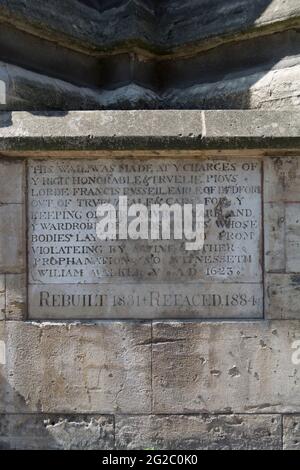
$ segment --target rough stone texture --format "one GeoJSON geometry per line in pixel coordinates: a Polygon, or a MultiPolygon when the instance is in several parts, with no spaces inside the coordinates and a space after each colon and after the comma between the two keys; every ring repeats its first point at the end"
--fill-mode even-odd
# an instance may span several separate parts
{"type": "Polygon", "coordinates": [[[254,0],[249,4],[248,0],[175,1],[162,2],[139,0],[88,3],[74,0],[52,0],[51,5],[38,1],[1,0],[0,5],[1,39],[0,106],[4,110],[73,109],[172,109],[176,108],[205,109],[267,108],[274,109],[295,107],[299,106],[299,38],[300,10],[297,0],[254,0]]]}
{"type": "Polygon", "coordinates": [[[300,450],[300,415],[287,415],[283,417],[283,450],[300,450]]]}
{"type": "Polygon", "coordinates": [[[25,250],[24,229],[25,231],[24,222],[24,208],[22,204],[2,204],[0,207],[0,273],[15,273],[24,272],[25,266],[25,250]]]}
{"type": "Polygon", "coordinates": [[[12,111],[15,110],[55,110],[106,109],[139,108],[143,107],[148,108],[156,108],[159,97],[155,92],[134,84],[123,86],[115,90],[109,90],[97,91],[82,86],[78,86],[56,78],[50,77],[27,70],[23,68],[1,62],[0,65],[0,86],[2,82],[2,93],[0,96],[0,110],[12,111]]]}
{"type": "Polygon", "coordinates": [[[161,90],[146,83],[142,86],[134,83],[124,84],[120,81],[119,86],[112,89],[104,88],[99,90],[91,89],[86,86],[77,86],[65,80],[33,72],[20,67],[0,62],[0,109],[8,111],[21,110],[39,110],[120,109],[235,109],[262,108],[278,110],[299,106],[299,65],[294,58],[272,67],[272,70],[247,70],[243,74],[229,71],[224,77],[218,77],[212,82],[204,77],[202,81],[191,85],[186,77],[181,78],[189,83],[183,88],[181,83],[169,84],[166,89],[161,90]]]}
{"type": "Polygon", "coordinates": [[[38,324],[8,321],[5,326],[6,358],[6,370],[2,380],[5,381],[1,389],[6,398],[0,401],[1,412],[21,412],[81,413],[94,412],[103,414],[115,412],[128,413],[146,413],[150,411],[150,389],[151,385],[150,368],[150,353],[151,325],[146,323],[127,323],[110,322],[83,324],[38,324]]]}
{"type": "Polygon", "coordinates": [[[27,278],[25,274],[6,274],[6,301],[5,314],[6,320],[23,320],[26,318],[27,310],[27,278]]]}
{"type": "Polygon", "coordinates": [[[269,274],[266,276],[265,295],[265,306],[267,317],[273,319],[300,319],[300,274],[269,274]]]}
{"type": "Polygon", "coordinates": [[[300,272],[300,259],[299,255],[300,239],[300,233],[299,229],[300,221],[300,204],[295,202],[289,203],[280,202],[282,203],[268,203],[264,204],[265,222],[265,250],[266,268],[267,272],[281,272],[296,273],[300,272]]]}
{"type": "Polygon", "coordinates": [[[263,318],[261,241],[261,182],[262,168],[261,161],[257,159],[204,160],[190,159],[135,159],[109,160],[104,158],[89,160],[29,160],[28,165],[28,285],[29,308],[28,315],[30,319],[107,319],[202,318],[263,318]],[[139,202],[149,208],[151,202],[157,199],[151,196],[159,193],[159,203],[174,201],[184,204],[187,197],[196,204],[203,203],[209,181],[213,181],[214,196],[219,194],[221,199],[207,198],[205,210],[210,219],[206,224],[206,245],[204,253],[187,253],[183,240],[119,240],[104,242],[95,238],[96,214],[91,220],[91,194],[99,194],[106,188],[102,196],[106,202],[115,204],[115,194],[128,196],[128,206],[138,197],[139,202]],[[71,221],[61,209],[60,205],[62,193],[68,202],[68,209],[81,221],[80,232],[75,236],[71,221]],[[53,241],[52,223],[56,227],[55,236],[61,239],[65,254],[57,253],[57,246],[53,241]],[[49,205],[48,194],[52,194],[50,207],[51,225],[41,217],[41,209],[47,212],[49,205]],[[234,219],[240,210],[239,224],[249,227],[249,232],[236,229],[234,219]],[[228,189],[228,180],[241,190],[237,197],[232,186],[228,189]],[[65,221],[71,234],[71,239],[66,239],[65,221]],[[84,186],[84,192],[79,193],[78,179],[84,186]],[[92,252],[82,251],[85,246],[92,252]]]}
{"type": "Polygon", "coordinates": [[[83,111],[30,113],[24,112],[0,113],[0,151],[30,151],[105,150],[170,150],[186,150],[264,148],[294,148],[300,145],[300,113],[292,111],[257,111],[253,110],[219,111],[83,111]]]}
{"type": "MultiPolygon", "coordinates": [[[[266,203],[287,203],[291,202],[296,203],[300,203],[300,157],[272,157],[264,159],[265,175],[265,184],[264,199],[266,203]]],[[[300,127],[297,123],[298,133],[300,127]]]]}
{"type": "Polygon", "coordinates": [[[38,414],[34,415],[18,415],[0,415],[0,449],[21,450],[99,450],[112,449],[114,446],[114,416],[88,415],[63,416],[38,414]]]}
{"type": "MultiPolygon", "coordinates": [[[[296,274],[300,272],[300,261],[299,254],[300,240],[299,236],[300,214],[300,157],[274,157],[264,159],[264,193],[265,241],[265,264],[266,272],[279,273],[292,273],[296,274]]],[[[293,276],[287,276],[268,278],[267,283],[273,286],[267,291],[269,296],[273,295],[280,303],[276,306],[276,299],[269,298],[267,305],[271,306],[273,305],[278,308],[277,313],[271,312],[272,316],[278,314],[289,317],[296,307],[295,298],[293,301],[292,296],[297,294],[297,275],[293,276]],[[277,298],[280,291],[283,295],[282,299],[277,298]],[[285,314],[283,308],[287,309],[285,314]],[[285,307],[283,302],[286,302],[285,307]]]]}
{"type": "Polygon", "coordinates": [[[296,0],[288,0],[284,3],[279,0],[257,0],[250,3],[246,0],[230,0],[225,2],[218,0],[209,2],[194,0],[176,1],[170,0],[161,4],[160,14],[165,9],[162,21],[165,25],[167,22],[170,26],[164,33],[164,42],[173,41],[176,45],[181,42],[201,40],[208,42],[214,38],[215,42],[223,35],[232,35],[235,39],[240,32],[247,32],[247,29],[252,30],[258,29],[264,26],[275,24],[279,21],[283,21],[287,19],[291,20],[299,15],[299,5],[296,0]]]}
{"type": "Polygon", "coordinates": [[[286,204],[285,210],[286,238],[286,244],[285,248],[286,252],[286,268],[287,272],[292,272],[296,273],[300,272],[300,203],[292,203],[290,204],[286,204]]]}
{"type": "MultiPolygon", "coordinates": [[[[281,320],[250,322],[172,322],[152,324],[108,322],[84,324],[26,323],[26,288],[23,234],[24,176],[21,162],[0,160],[0,349],[0,411],[0,448],[112,448],[114,444],[114,416],[105,413],[116,413],[117,446],[124,448],[281,448],[282,417],[268,413],[300,413],[299,386],[299,292],[300,160],[286,155],[300,146],[299,83],[300,9],[299,0],[165,0],[72,0],[44,2],[40,1],[0,0],[0,111],[0,143],[0,151],[8,157],[25,152],[43,152],[43,156],[60,151],[127,153],[142,151],[158,153],[181,151],[194,153],[257,149],[260,156],[281,154],[282,158],[269,159],[265,156],[264,230],[265,234],[265,317],[281,320]],[[82,113],[69,110],[136,109],[254,109],[271,112],[182,112],[82,113]],[[192,415],[188,413],[214,413],[210,415],[192,415]],[[32,113],[14,113],[26,110],[32,113]]],[[[284,448],[299,448],[299,415],[284,415],[283,420],[284,448]]]]}
{"type": "Polygon", "coordinates": [[[219,110],[217,111],[204,111],[206,132],[205,136],[208,140],[219,137],[230,139],[234,136],[238,138],[249,136],[255,137],[263,143],[264,139],[273,137],[286,136],[288,141],[290,137],[299,135],[300,115],[298,119],[298,113],[291,110],[287,111],[249,111],[238,110],[226,111],[219,110]]]}
{"type": "Polygon", "coordinates": [[[15,203],[20,203],[24,202],[25,196],[25,170],[23,162],[14,160],[15,161],[0,159],[0,204],[15,203]]]}
{"type": "Polygon", "coordinates": [[[219,81],[195,84],[190,87],[170,89],[161,96],[161,102],[164,107],[176,109],[246,109],[250,108],[257,109],[272,109],[276,110],[294,107],[298,106],[300,101],[299,94],[299,65],[295,65],[279,70],[272,70],[256,71],[250,70],[242,76],[234,73],[228,74],[219,81]]]}
{"type": "Polygon", "coordinates": [[[4,404],[6,399],[6,387],[5,374],[6,352],[6,348],[4,334],[4,321],[0,321],[0,407],[2,412],[6,412],[6,408],[4,404]]]}
{"type": "Polygon", "coordinates": [[[276,25],[277,21],[292,20],[300,15],[298,0],[288,0],[283,3],[279,0],[257,0],[249,5],[248,0],[228,0],[225,5],[221,0],[215,0],[211,2],[187,1],[147,2],[139,0],[127,1],[122,0],[108,3],[98,2],[96,8],[90,8],[82,6],[85,2],[66,0],[62,3],[57,0],[53,0],[51,5],[41,1],[27,1],[25,5],[17,0],[0,0],[0,14],[2,19],[23,28],[45,36],[53,37],[57,40],[73,42],[77,47],[89,48],[93,50],[102,50],[113,46],[123,41],[136,40],[151,48],[162,46],[167,49],[190,42],[203,41],[214,38],[217,44],[217,39],[230,34],[232,38],[239,32],[245,32],[265,26],[276,25]],[[64,20],[67,11],[68,21],[64,20]]]}
{"type": "Polygon", "coordinates": [[[279,449],[281,445],[281,417],[274,415],[237,415],[199,416],[181,415],[177,416],[133,416],[116,417],[116,449],[148,449],[161,450],[165,449],[174,450],[208,450],[216,449],[221,450],[236,449],[279,449]]]}
{"type": "Polygon", "coordinates": [[[264,230],[265,250],[264,248],[265,256],[265,268],[266,272],[284,272],[286,263],[285,258],[285,235],[286,231],[285,226],[285,207],[284,203],[266,203],[264,206],[264,230]]]}
{"type": "Polygon", "coordinates": [[[154,323],[153,332],[153,409],[154,413],[220,413],[297,412],[300,408],[299,394],[300,388],[300,369],[292,363],[293,342],[300,339],[299,322],[268,322],[204,323],[186,322],[154,323]]]}
{"type": "Polygon", "coordinates": [[[5,279],[5,275],[1,275],[0,278],[0,320],[4,320],[5,318],[5,279]]]}

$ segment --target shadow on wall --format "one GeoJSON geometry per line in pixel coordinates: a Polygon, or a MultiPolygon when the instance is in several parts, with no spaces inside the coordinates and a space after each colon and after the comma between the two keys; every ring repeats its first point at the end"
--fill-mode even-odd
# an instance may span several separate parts
{"type": "Polygon", "coordinates": [[[0,365],[0,404],[5,407],[0,412],[0,450],[112,450],[114,447],[114,418],[112,415],[82,414],[50,414],[29,410],[24,398],[14,390],[1,373],[1,363],[0,365]],[[10,409],[10,403],[14,403],[12,409],[10,409]]]}
{"type": "MultiPolygon", "coordinates": [[[[280,25],[279,0],[122,0],[73,0],[77,5],[81,3],[82,18],[88,18],[88,23],[79,23],[85,33],[90,34],[89,21],[93,21],[92,40],[103,46],[105,53],[98,55],[76,51],[69,47],[57,46],[49,41],[44,41],[19,31],[1,33],[8,42],[0,50],[0,98],[0,109],[13,110],[132,109],[248,109],[268,106],[273,100],[275,108],[300,104],[296,72],[299,65],[300,35],[293,24],[282,23],[281,31],[270,33],[270,25],[274,20],[280,25]],[[268,32],[246,35],[257,22],[263,22],[268,25],[268,32]],[[6,82],[8,99],[4,105],[3,97],[6,82]],[[103,23],[106,17],[111,20],[105,28],[103,23]],[[11,50],[12,40],[19,45],[11,50]]],[[[290,10],[283,8],[283,16],[290,10]]]]}
{"type": "MultiPolygon", "coordinates": [[[[275,0],[168,0],[156,1],[143,0],[129,3],[148,6],[152,4],[156,19],[153,28],[153,36],[163,49],[175,51],[168,57],[156,56],[155,65],[146,69],[145,63],[136,57],[131,59],[131,77],[126,76],[124,63],[114,74],[115,64],[111,63],[108,81],[101,86],[116,90],[132,83],[158,93],[157,107],[176,109],[228,109],[232,108],[245,109],[260,107],[274,98],[268,85],[272,82],[274,75],[271,71],[288,69],[299,62],[297,56],[300,50],[300,35],[292,29],[266,36],[257,36],[247,40],[238,38],[243,31],[251,31],[252,27],[268,12],[268,18],[280,19],[277,11],[279,3],[275,0]],[[197,43],[202,47],[203,42],[222,37],[220,44],[203,52],[197,52],[197,43]],[[253,100],[251,90],[257,84],[257,89],[262,89],[263,93],[254,93],[253,100]],[[231,42],[224,41],[224,37],[236,34],[231,42]],[[181,56],[177,52],[182,46],[185,50],[181,56]]],[[[107,3],[95,0],[80,0],[83,4],[99,11],[107,8],[107,3]]],[[[293,80],[292,73],[290,80],[286,86],[284,100],[291,104],[288,95],[293,80]]],[[[150,97],[145,107],[155,107],[150,97]]],[[[113,2],[112,7],[116,5],[127,2],[113,2]]],[[[121,59],[117,57],[116,61],[120,63],[121,59]]]]}

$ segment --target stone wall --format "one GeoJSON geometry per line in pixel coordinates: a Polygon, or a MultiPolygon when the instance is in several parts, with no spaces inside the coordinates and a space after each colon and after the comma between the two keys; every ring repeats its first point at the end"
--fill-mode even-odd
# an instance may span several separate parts
{"type": "Polygon", "coordinates": [[[299,252],[300,176],[299,143],[299,112],[266,112],[137,111],[133,112],[83,112],[42,114],[8,113],[1,115],[0,132],[1,167],[0,176],[0,269],[1,273],[0,370],[0,448],[19,449],[150,449],[298,449],[300,436],[300,360],[299,285],[300,271],[299,252]],[[214,310],[203,319],[189,317],[189,312],[181,319],[153,319],[101,320],[101,316],[89,322],[85,317],[65,320],[63,308],[56,320],[31,320],[27,293],[29,270],[27,254],[28,239],[28,170],[30,163],[41,158],[58,164],[61,158],[72,158],[79,162],[102,158],[135,159],[142,154],[144,158],[194,158],[198,161],[211,158],[228,161],[256,159],[261,163],[263,223],[262,228],[264,305],[260,304],[259,319],[241,319],[236,311],[234,320],[213,318],[214,310]]]}
{"type": "MultiPolygon", "coordinates": [[[[300,181],[299,46],[300,6],[298,0],[63,0],[40,1],[0,0],[0,449],[300,449],[300,181]],[[239,255],[247,254],[249,271],[228,273],[224,283],[215,269],[210,283],[201,277],[166,282],[169,273],[156,280],[157,289],[174,296],[186,290],[189,298],[201,285],[201,299],[213,298],[212,304],[187,308],[170,306],[122,308],[67,309],[56,302],[48,310],[38,304],[38,291],[46,285],[42,278],[35,278],[32,236],[35,213],[31,207],[33,183],[31,169],[40,163],[52,166],[54,175],[60,177],[59,163],[71,160],[85,165],[96,160],[122,162],[198,162],[255,163],[254,179],[258,194],[245,197],[245,207],[253,210],[254,243],[238,245],[239,255]],[[226,308],[214,303],[221,293],[227,301],[226,308]]],[[[50,283],[47,288],[53,294],[99,288],[100,283],[50,283]]],[[[141,262],[143,276],[122,290],[117,280],[113,288],[131,294],[143,289],[146,302],[145,268],[141,262]]],[[[245,174],[235,170],[235,180],[246,187],[255,184],[245,174]]]]}
{"type": "Polygon", "coordinates": [[[155,1],[120,0],[112,2],[64,0],[40,1],[0,0],[1,41],[0,62],[0,98],[0,105],[2,110],[39,110],[122,109],[284,109],[299,106],[299,35],[300,9],[298,0],[223,0],[155,1]]]}

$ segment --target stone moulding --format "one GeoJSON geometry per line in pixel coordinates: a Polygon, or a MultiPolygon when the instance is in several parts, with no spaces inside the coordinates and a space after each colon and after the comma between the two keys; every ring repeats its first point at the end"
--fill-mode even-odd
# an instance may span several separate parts
{"type": "Polygon", "coordinates": [[[145,449],[299,449],[300,421],[299,385],[300,381],[299,357],[300,345],[299,296],[300,274],[299,242],[300,184],[300,113],[291,111],[134,111],[4,112],[0,113],[0,287],[0,448],[145,449]],[[37,160],[39,164],[48,164],[57,157],[117,157],[124,156],[143,158],[160,156],[184,158],[199,157],[228,158],[250,156],[258,161],[260,172],[257,178],[263,189],[259,203],[261,210],[261,264],[262,270],[260,316],[227,318],[145,319],[117,320],[110,317],[106,320],[37,318],[30,317],[29,280],[28,232],[29,172],[31,162],[37,160]]]}
{"type": "Polygon", "coordinates": [[[254,110],[218,111],[142,111],[83,111],[61,112],[0,112],[0,150],[2,154],[40,154],[51,155],[56,152],[62,153],[67,152],[77,153],[99,151],[117,152],[122,151],[146,151],[153,152],[200,151],[253,150],[270,152],[274,150],[281,151],[293,151],[300,147],[300,112],[290,111],[258,111],[254,110]]]}
{"type": "Polygon", "coordinates": [[[209,0],[173,0],[161,2],[152,0],[115,0],[108,2],[93,0],[52,0],[50,4],[40,1],[0,0],[0,109],[4,111],[18,110],[139,109],[286,109],[299,106],[299,91],[300,9],[298,0],[209,0]],[[1,91],[1,81],[6,89],[1,91]]]}

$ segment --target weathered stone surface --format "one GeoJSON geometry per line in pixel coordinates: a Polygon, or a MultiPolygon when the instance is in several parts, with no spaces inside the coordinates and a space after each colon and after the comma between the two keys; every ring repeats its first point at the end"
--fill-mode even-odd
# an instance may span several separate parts
{"type": "Polygon", "coordinates": [[[120,1],[107,4],[98,3],[96,7],[90,8],[70,0],[65,0],[63,4],[57,0],[53,0],[51,7],[45,3],[30,0],[26,2],[26,6],[16,0],[5,1],[1,0],[0,5],[1,18],[13,24],[27,24],[27,29],[45,37],[52,37],[57,41],[71,43],[73,47],[79,47],[92,50],[102,50],[116,45],[121,41],[136,41],[152,48],[161,47],[166,50],[183,44],[187,42],[203,42],[206,47],[219,42],[227,36],[231,39],[241,32],[246,33],[257,30],[265,26],[276,28],[278,22],[287,20],[291,22],[300,15],[299,6],[297,0],[288,0],[284,3],[279,0],[261,0],[254,2],[249,6],[248,0],[227,1],[225,5],[222,1],[216,0],[204,5],[197,0],[181,2],[172,0],[155,6],[155,2],[135,1],[120,1]],[[65,20],[68,13],[68,21],[65,20]]]}
{"type": "Polygon", "coordinates": [[[51,7],[43,2],[36,2],[29,0],[24,7],[18,0],[12,0],[9,4],[4,0],[0,1],[0,19],[16,25],[27,24],[26,29],[46,38],[53,38],[61,43],[66,43],[73,48],[81,49],[89,51],[105,51],[118,43],[134,40],[155,42],[156,35],[149,37],[149,32],[153,19],[150,8],[145,9],[143,1],[121,1],[105,6],[100,6],[99,10],[86,7],[80,1],[66,0],[63,5],[59,0],[53,0],[51,7]],[[68,14],[68,21],[65,20],[68,14]],[[149,19],[149,24],[145,21],[149,19]]]}
{"type": "Polygon", "coordinates": [[[114,90],[92,90],[86,87],[80,87],[59,79],[37,73],[9,64],[0,63],[0,109],[7,111],[50,110],[61,109],[67,110],[94,109],[157,109],[232,109],[265,108],[277,110],[299,106],[299,66],[292,66],[282,70],[261,71],[248,73],[241,77],[237,77],[233,74],[220,81],[201,83],[182,88],[175,88],[171,87],[163,93],[133,84],[119,87],[114,90]]]}
{"type": "Polygon", "coordinates": [[[62,80],[33,72],[13,65],[0,62],[0,110],[10,111],[17,110],[22,111],[37,110],[54,110],[58,109],[69,110],[82,110],[86,109],[91,110],[110,109],[151,108],[155,109],[160,99],[158,95],[153,91],[134,84],[123,86],[115,90],[100,90],[96,91],[82,86],[77,86],[62,80]],[[1,93],[1,83],[3,84],[1,93]]]}
{"type": "MultiPolygon", "coordinates": [[[[265,185],[264,198],[265,202],[279,203],[286,202],[294,202],[292,203],[300,202],[300,157],[269,157],[264,160],[264,175],[265,185]]],[[[299,131],[300,126],[298,122],[297,126],[299,131]]]]}
{"type": "Polygon", "coordinates": [[[25,172],[24,163],[19,161],[15,161],[0,159],[0,204],[13,203],[23,203],[25,200],[25,172]]]}
{"type": "Polygon", "coordinates": [[[24,222],[24,206],[21,204],[4,204],[0,206],[0,272],[5,273],[18,273],[24,271],[25,257],[25,246],[24,233],[25,229],[24,222]]]}
{"type": "MultiPolygon", "coordinates": [[[[288,137],[299,136],[300,120],[300,115],[294,113],[290,111],[265,111],[259,110],[255,111],[249,110],[241,110],[221,111],[204,111],[206,133],[205,136],[209,139],[220,137],[229,139],[234,136],[237,138],[246,136],[260,139],[276,137],[288,137]]],[[[274,202],[266,197],[265,202],[274,202]]],[[[274,189],[274,182],[272,182],[273,186],[274,189]]]]}
{"type": "Polygon", "coordinates": [[[201,40],[203,45],[206,41],[207,45],[213,42],[218,43],[223,35],[232,36],[237,39],[239,33],[247,32],[248,28],[254,30],[258,30],[262,27],[266,26],[270,26],[286,19],[291,20],[299,15],[299,6],[296,0],[289,0],[283,3],[278,0],[262,0],[254,1],[249,4],[248,0],[228,1],[216,0],[205,3],[194,0],[177,1],[172,0],[160,3],[158,11],[161,17],[161,22],[167,29],[163,28],[163,40],[166,44],[170,43],[178,46],[184,42],[201,40]]]}
{"type": "Polygon", "coordinates": [[[294,107],[296,108],[299,103],[299,91],[300,87],[299,78],[299,64],[290,64],[292,66],[277,70],[261,70],[260,68],[256,71],[246,69],[243,74],[229,73],[220,80],[215,80],[205,83],[196,81],[192,86],[181,87],[177,88],[170,87],[161,97],[161,107],[177,109],[201,109],[205,110],[214,109],[272,109],[276,110],[294,107]]]}
{"type": "Polygon", "coordinates": [[[7,388],[6,385],[5,375],[6,353],[6,346],[5,342],[4,325],[4,321],[0,321],[0,409],[2,412],[6,412],[6,405],[5,407],[6,399],[7,388]]]}
{"type": "Polygon", "coordinates": [[[285,203],[266,203],[264,206],[264,238],[265,242],[264,246],[265,258],[265,268],[266,272],[284,272],[286,268],[286,257],[285,248],[286,240],[285,233],[286,235],[285,214],[285,203]]]}
{"type": "Polygon", "coordinates": [[[37,414],[33,415],[29,414],[25,415],[15,414],[17,415],[0,415],[0,449],[21,450],[51,450],[55,449],[62,450],[99,450],[112,449],[114,446],[114,420],[113,416],[90,415],[76,415],[72,416],[68,415],[64,416],[37,414]]]}
{"type": "Polygon", "coordinates": [[[299,255],[300,239],[299,231],[300,219],[300,193],[299,189],[300,179],[300,157],[275,157],[273,158],[266,158],[264,162],[264,177],[265,183],[264,198],[265,202],[264,206],[265,228],[265,259],[267,272],[285,272],[296,273],[300,272],[300,259],[299,255]]]}
{"type": "Polygon", "coordinates": [[[286,237],[286,244],[285,248],[286,254],[286,268],[287,272],[300,273],[300,203],[293,203],[291,204],[286,204],[285,211],[286,237]]]}
{"type": "MultiPolygon", "coordinates": [[[[103,59],[97,66],[91,65],[85,70],[84,59],[81,67],[74,60],[73,69],[70,63],[67,74],[57,69],[57,63],[43,71],[43,63],[28,64],[27,68],[0,62],[0,109],[7,111],[37,110],[122,109],[235,109],[264,108],[278,110],[297,106],[299,102],[299,58],[297,54],[299,39],[284,33],[283,37],[276,35],[270,37],[276,39],[271,51],[279,50],[278,57],[273,57],[273,65],[271,71],[269,62],[262,68],[261,63],[269,53],[259,44],[248,44],[242,48],[236,43],[226,46],[226,50],[218,48],[191,59],[187,67],[186,61],[175,60],[161,61],[156,58],[145,62],[152,71],[140,71],[143,61],[134,55],[126,54],[127,59],[121,54],[109,64],[109,59],[103,59]],[[110,69],[110,82],[98,84],[95,68],[110,69]],[[236,65],[244,61],[245,49],[251,68],[244,68],[242,73],[236,73],[236,65]],[[228,63],[221,58],[230,56],[235,58],[236,64],[228,63]],[[157,84],[163,78],[165,83],[162,90],[157,84]],[[295,44],[295,50],[290,50],[289,44],[295,44]],[[257,51],[262,51],[263,58],[257,56],[257,51]],[[285,43],[285,53],[279,53],[285,43]],[[138,79],[141,72],[144,80],[138,79]],[[248,57],[250,47],[252,56],[248,57]],[[82,75],[86,78],[86,82],[82,80],[82,75]]],[[[48,51],[39,54],[39,58],[54,55],[53,62],[58,53],[55,48],[55,53],[48,51]]],[[[20,43],[27,42],[24,38],[15,39],[20,43]]],[[[38,46],[33,44],[30,51],[38,46]]],[[[64,49],[61,54],[66,54],[64,49]]]]}
{"type": "Polygon", "coordinates": [[[147,449],[161,450],[165,449],[174,450],[201,450],[216,449],[221,450],[236,449],[281,449],[281,417],[274,415],[239,415],[193,416],[189,415],[169,416],[155,416],[134,416],[116,417],[116,449],[147,449]]]}
{"type": "Polygon", "coordinates": [[[41,2],[26,1],[26,6],[16,0],[8,1],[2,0],[0,4],[1,38],[1,59],[29,70],[5,66],[0,75],[0,105],[4,110],[79,109],[158,109],[209,109],[290,108],[299,104],[299,36],[300,10],[296,0],[255,0],[249,5],[249,0],[212,0],[208,2],[157,2],[137,0],[122,0],[107,4],[88,5],[70,0],[64,3],[54,0],[50,6],[41,2]],[[28,70],[39,72],[40,76],[33,74],[28,70]]]}
{"type": "Polygon", "coordinates": [[[293,415],[287,415],[283,416],[283,450],[300,450],[300,415],[295,414],[293,415]]]}
{"type": "Polygon", "coordinates": [[[208,149],[275,148],[294,148],[300,145],[300,113],[293,111],[224,111],[87,111],[53,112],[34,114],[24,112],[0,113],[0,150],[54,151],[81,150],[162,150],[167,149],[171,151],[177,149],[195,150],[208,149]]]}
{"type": "Polygon", "coordinates": [[[57,324],[13,322],[6,322],[5,332],[6,352],[6,367],[3,387],[1,387],[6,398],[1,401],[1,412],[34,412],[39,411],[55,413],[110,413],[114,412],[129,413],[146,413],[150,411],[150,391],[151,383],[150,350],[151,328],[148,323],[132,323],[108,322],[91,324],[57,324]]]}
{"type": "Polygon", "coordinates": [[[300,238],[299,230],[300,218],[300,204],[265,204],[264,208],[265,210],[265,245],[266,249],[265,253],[266,269],[267,272],[277,272],[300,273],[300,260],[299,256],[300,238]]]}
{"type": "Polygon", "coordinates": [[[128,137],[134,142],[136,138],[147,138],[150,145],[153,138],[163,138],[167,140],[173,138],[200,138],[202,130],[202,111],[178,111],[174,112],[169,111],[72,111],[68,113],[60,112],[53,112],[34,114],[24,112],[4,113],[0,114],[0,138],[7,138],[15,136],[19,139],[23,137],[38,138],[43,136],[46,142],[47,138],[64,139],[64,149],[68,143],[68,137],[91,140],[95,137],[106,138],[112,138],[111,142],[128,137]],[[4,120],[10,117],[12,125],[7,127],[4,120]]]}
{"type": "Polygon", "coordinates": [[[24,320],[26,316],[27,310],[27,278],[25,274],[6,274],[6,311],[5,315],[7,320],[24,320]]]}
{"type": "Polygon", "coordinates": [[[172,284],[160,281],[159,283],[139,282],[131,283],[117,282],[113,284],[104,282],[96,284],[30,284],[28,290],[29,318],[41,320],[49,319],[53,320],[66,319],[130,319],[199,318],[213,319],[220,318],[263,318],[263,289],[261,283],[200,282],[197,286],[194,281],[190,283],[185,282],[172,284]]]}
{"type": "Polygon", "coordinates": [[[267,317],[273,319],[300,319],[300,274],[269,274],[266,276],[265,291],[265,305],[267,317]]]}
{"type": "Polygon", "coordinates": [[[268,322],[204,323],[186,322],[154,323],[153,330],[153,413],[217,413],[297,412],[300,408],[299,392],[300,388],[300,369],[292,361],[294,342],[300,339],[299,322],[285,321],[268,322]]]}
{"type": "Polygon", "coordinates": [[[300,200],[300,194],[297,183],[299,159],[296,157],[288,157],[286,158],[267,158],[264,164],[265,186],[265,192],[264,196],[266,203],[264,207],[265,221],[265,254],[266,268],[267,272],[293,272],[297,273],[300,269],[300,261],[298,256],[299,244],[298,228],[300,212],[300,204],[296,202],[300,200]]]}
{"type": "Polygon", "coordinates": [[[4,320],[5,318],[5,275],[0,275],[0,320],[4,320]]]}

